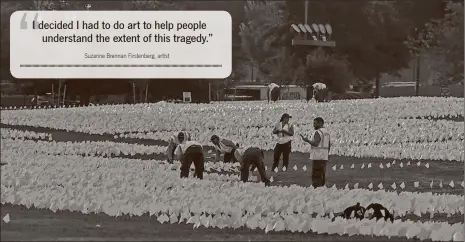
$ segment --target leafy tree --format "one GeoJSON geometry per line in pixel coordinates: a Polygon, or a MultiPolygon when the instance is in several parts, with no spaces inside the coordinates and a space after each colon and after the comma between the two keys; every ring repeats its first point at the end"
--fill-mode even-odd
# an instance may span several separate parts
{"type": "MultiPolygon", "coordinates": [[[[441,15],[441,11],[436,10],[441,5],[440,1],[425,0],[423,1],[310,1],[308,9],[309,23],[330,23],[333,29],[332,39],[337,42],[337,46],[331,51],[336,59],[345,56],[345,62],[356,80],[367,83],[376,78],[379,90],[379,78],[381,73],[396,74],[399,69],[407,67],[412,57],[408,47],[404,43],[414,27],[441,15]],[[423,13],[418,13],[418,9],[424,9],[423,13]],[[418,5],[425,3],[424,7],[418,5]]],[[[273,30],[274,34],[288,36],[280,39],[288,43],[293,34],[289,32],[290,23],[304,23],[305,6],[304,1],[286,1],[286,7],[288,14],[288,24],[282,25],[280,29],[273,30]]],[[[304,47],[293,48],[299,58],[303,58],[311,50],[308,46],[305,52],[304,47]]],[[[275,43],[280,46],[286,43],[275,43]]]]}
{"type": "Polygon", "coordinates": [[[279,39],[279,36],[266,34],[282,27],[281,26],[287,23],[287,16],[283,9],[285,3],[281,1],[266,1],[262,2],[256,1],[248,1],[245,7],[245,18],[244,22],[240,24],[240,30],[239,35],[241,39],[241,49],[248,62],[252,64],[253,67],[258,67],[259,72],[267,76],[269,76],[275,81],[282,76],[287,76],[283,73],[277,75],[276,70],[286,71],[283,64],[287,62],[288,58],[291,57],[286,51],[281,48],[276,48],[271,45],[279,39]]]}
{"type": "Polygon", "coordinates": [[[322,82],[326,83],[336,91],[344,89],[351,80],[351,73],[347,67],[348,63],[340,55],[332,54],[330,50],[326,52],[319,48],[304,46],[292,46],[291,42],[293,35],[289,30],[291,23],[290,18],[294,17],[289,12],[289,8],[286,9],[286,4],[290,4],[293,1],[281,2],[273,2],[249,2],[246,9],[246,22],[241,25],[241,34],[243,49],[250,61],[259,65],[261,71],[267,74],[269,79],[274,82],[282,84],[294,83],[306,86],[309,86],[316,82],[322,82]]]}
{"type": "Polygon", "coordinates": [[[417,54],[421,54],[425,56],[432,62],[430,67],[435,73],[437,78],[436,81],[442,85],[447,85],[453,83],[463,83],[464,75],[464,63],[463,59],[464,51],[464,43],[463,39],[464,33],[464,24],[463,3],[450,2],[446,6],[446,13],[445,17],[439,20],[435,20],[425,25],[425,29],[417,31],[416,35],[411,38],[408,43],[412,51],[417,54]]]}
{"type": "Polygon", "coordinates": [[[307,57],[305,72],[307,78],[303,81],[307,85],[312,85],[313,83],[320,82],[326,84],[328,88],[332,91],[337,93],[341,93],[345,91],[349,86],[352,82],[353,78],[352,73],[349,68],[347,60],[343,57],[337,57],[333,55],[326,53],[322,48],[318,48],[310,53],[307,57]]]}

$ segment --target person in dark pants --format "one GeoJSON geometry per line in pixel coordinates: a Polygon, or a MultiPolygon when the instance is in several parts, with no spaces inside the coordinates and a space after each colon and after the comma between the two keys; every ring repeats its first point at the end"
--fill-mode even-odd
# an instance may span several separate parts
{"type": "Polygon", "coordinates": [[[234,155],[235,150],[238,148],[237,144],[236,144],[230,140],[224,139],[216,135],[212,135],[210,141],[213,143],[216,150],[216,155],[215,162],[219,162],[220,156],[222,154],[224,154],[224,161],[225,163],[232,162],[230,161],[236,162],[234,155]]]}
{"type": "Polygon", "coordinates": [[[324,126],[324,120],[320,117],[315,118],[313,123],[315,131],[311,140],[301,135],[303,141],[309,143],[311,146],[310,154],[310,158],[313,162],[312,171],[312,184],[315,188],[320,187],[325,185],[325,178],[326,168],[329,157],[330,145],[330,135],[328,131],[324,126]]]}
{"type": "Polygon", "coordinates": [[[365,216],[366,218],[371,219],[377,219],[375,220],[383,219],[386,221],[390,220],[392,223],[394,220],[394,215],[390,213],[388,209],[387,209],[382,205],[378,203],[371,203],[366,209],[367,214],[365,216]]]}
{"type": "Polygon", "coordinates": [[[188,141],[181,144],[176,148],[175,154],[180,158],[181,162],[181,178],[188,178],[190,168],[192,163],[194,163],[195,169],[195,177],[200,178],[198,179],[203,179],[204,165],[204,161],[203,148],[201,144],[197,142],[193,141],[188,141]]]}
{"type": "Polygon", "coordinates": [[[170,137],[168,146],[166,151],[167,159],[168,162],[171,163],[173,159],[175,151],[178,145],[184,142],[185,141],[190,141],[191,139],[190,135],[188,132],[182,131],[177,134],[178,135],[173,135],[170,137]]]}
{"type": "Polygon", "coordinates": [[[337,216],[332,219],[333,222],[336,218],[337,217],[341,217],[345,219],[352,219],[354,218],[362,220],[364,217],[366,209],[358,203],[357,204],[346,208],[342,213],[336,214],[335,215],[337,216]]]}
{"type": "Polygon", "coordinates": [[[249,177],[249,169],[252,165],[252,170],[257,168],[261,178],[261,181],[265,183],[266,186],[270,185],[270,181],[266,174],[265,168],[263,160],[264,160],[264,156],[263,152],[260,148],[256,147],[246,147],[242,148],[235,149],[235,158],[239,161],[241,165],[240,169],[241,173],[241,179],[243,182],[247,182],[249,177]]]}
{"type": "Polygon", "coordinates": [[[273,170],[278,167],[281,154],[283,158],[283,167],[287,170],[289,162],[289,156],[291,152],[291,142],[293,138],[294,133],[294,129],[293,125],[289,123],[291,116],[285,112],[280,119],[280,120],[276,125],[273,131],[273,134],[277,135],[277,143],[274,149],[274,157],[272,169],[273,170]]]}
{"type": "Polygon", "coordinates": [[[269,86],[268,84],[267,96],[268,102],[269,104],[270,100],[275,102],[279,100],[280,96],[280,88],[277,84],[273,83],[272,82],[269,86]]]}
{"type": "Polygon", "coordinates": [[[309,85],[311,86],[307,86],[306,89],[306,100],[308,103],[311,99],[312,101],[313,95],[313,86],[309,85]]]}

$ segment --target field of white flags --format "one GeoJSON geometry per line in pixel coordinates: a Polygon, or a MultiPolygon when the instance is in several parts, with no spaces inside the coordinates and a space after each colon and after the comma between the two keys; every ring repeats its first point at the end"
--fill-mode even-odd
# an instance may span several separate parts
{"type": "MultiPolygon", "coordinates": [[[[265,102],[226,102],[207,104],[174,104],[166,103],[39,109],[1,110],[1,176],[2,232],[11,235],[24,231],[15,226],[28,219],[26,214],[51,213],[63,220],[96,221],[87,231],[92,238],[103,233],[122,235],[114,231],[119,228],[149,239],[153,234],[159,239],[167,238],[161,234],[155,235],[148,230],[162,231],[165,225],[173,236],[192,236],[185,231],[193,231],[200,240],[207,239],[207,234],[216,234],[215,239],[235,238],[239,240],[268,240],[272,238],[286,240],[305,240],[334,239],[357,240],[369,235],[376,239],[454,241],[464,241],[464,149],[464,98],[429,98],[419,97],[367,100],[337,101],[316,104],[293,101],[283,101],[269,104],[265,102]],[[208,139],[214,134],[235,141],[242,146],[253,145],[264,148],[266,169],[273,186],[267,187],[257,182],[258,172],[253,172],[249,183],[239,182],[239,164],[213,163],[214,156],[208,139]],[[164,155],[169,137],[182,129],[191,133],[193,139],[205,144],[206,168],[205,180],[180,179],[179,162],[168,164],[164,155]],[[332,150],[326,173],[326,187],[314,189],[311,185],[311,163],[308,159],[309,145],[302,142],[298,134],[309,136],[313,133],[313,118],[321,116],[332,136],[332,150]],[[286,112],[292,115],[291,122],[297,127],[288,170],[270,171],[275,141],[271,131],[281,115],[286,112]],[[335,215],[357,202],[366,207],[369,203],[380,203],[395,214],[395,223],[373,220],[333,219],[335,215]],[[114,228],[99,225],[122,217],[127,218],[114,228]],[[139,221],[145,216],[151,222],[142,226],[139,221]]],[[[48,238],[54,237],[51,225],[41,225],[40,231],[48,231],[48,238]]]]}

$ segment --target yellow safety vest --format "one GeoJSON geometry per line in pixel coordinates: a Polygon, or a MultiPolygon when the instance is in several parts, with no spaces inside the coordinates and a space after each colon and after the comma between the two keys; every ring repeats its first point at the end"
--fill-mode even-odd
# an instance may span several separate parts
{"type": "Polygon", "coordinates": [[[330,135],[328,131],[324,128],[320,128],[322,129],[317,130],[318,134],[320,135],[321,139],[318,145],[319,146],[311,146],[310,155],[310,160],[323,160],[327,161],[329,157],[329,153],[330,135]]]}

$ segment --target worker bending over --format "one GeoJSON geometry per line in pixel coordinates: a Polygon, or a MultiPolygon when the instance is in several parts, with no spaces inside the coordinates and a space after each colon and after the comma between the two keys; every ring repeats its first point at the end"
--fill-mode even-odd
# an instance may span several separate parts
{"type": "Polygon", "coordinates": [[[264,163],[264,156],[263,152],[260,148],[251,146],[253,147],[245,147],[236,149],[234,155],[236,159],[240,162],[241,179],[243,182],[247,182],[249,177],[249,172],[250,166],[257,168],[259,173],[261,177],[261,181],[265,183],[266,186],[270,185],[270,181],[266,175],[264,163]]]}
{"type": "Polygon", "coordinates": [[[171,163],[174,157],[174,153],[178,145],[186,141],[190,141],[191,139],[189,132],[181,131],[176,135],[172,135],[169,140],[169,144],[166,151],[167,159],[169,163],[171,163]]]}
{"type": "Polygon", "coordinates": [[[216,151],[216,155],[215,162],[219,162],[220,156],[222,154],[224,154],[224,162],[227,163],[235,160],[234,154],[236,149],[238,148],[238,145],[231,141],[232,140],[223,139],[216,135],[212,135],[210,140],[214,145],[216,151]]]}
{"type": "Polygon", "coordinates": [[[195,141],[187,141],[178,145],[175,151],[175,155],[178,157],[181,162],[181,178],[187,178],[189,174],[190,168],[192,163],[194,163],[195,169],[195,177],[200,178],[198,179],[203,179],[204,161],[203,148],[201,144],[195,141]]]}
{"type": "Polygon", "coordinates": [[[391,214],[389,210],[382,205],[378,203],[371,203],[366,209],[366,211],[365,218],[372,219],[377,219],[375,220],[383,219],[386,221],[390,220],[392,223],[394,220],[394,214],[391,214]]]}

